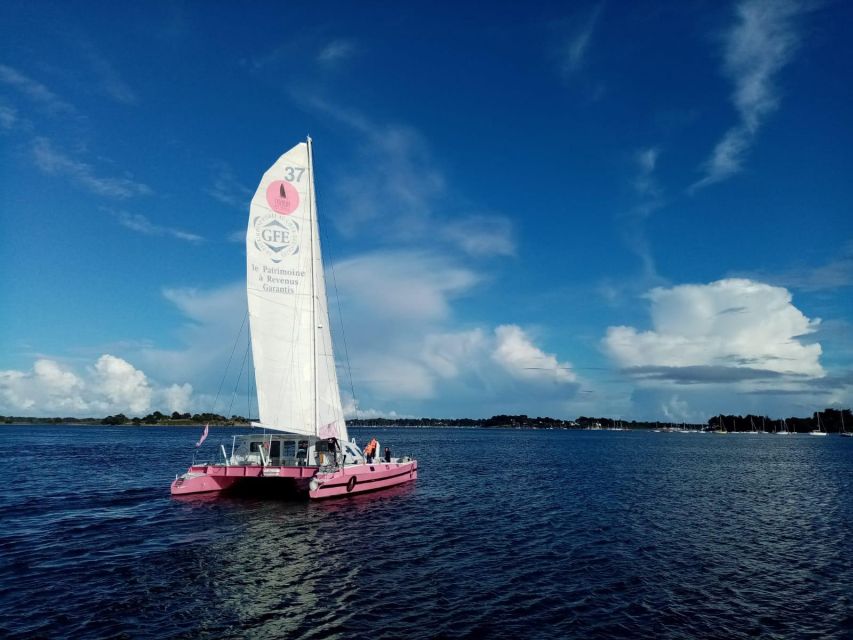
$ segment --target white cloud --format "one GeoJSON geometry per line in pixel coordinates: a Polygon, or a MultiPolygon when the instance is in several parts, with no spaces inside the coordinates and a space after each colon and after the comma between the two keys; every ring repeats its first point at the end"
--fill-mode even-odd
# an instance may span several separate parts
{"type": "Polygon", "coordinates": [[[334,266],[334,280],[346,297],[348,304],[374,315],[380,314],[385,317],[402,318],[419,323],[434,321],[446,318],[450,311],[449,300],[470,290],[481,279],[476,273],[451,261],[444,255],[422,251],[401,250],[397,251],[377,251],[341,261],[334,266]]]}
{"type": "Polygon", "coordinates": [[[116,211],[110,211],[108,212],[115,217],[121,225],[131,230],[145,235],[156,236],[168,236],[196,244],[204,241],[204,237],[180,229],[158,225],[153,223],[144,215],[130,213],[122,210],[116,211]]]}
{"type": "Polygon", "coordinates": [[[188,382],[180,385],[173,384],[163,389],[161,394],[165,405],[166,411],[170,413],[176,411],[180,413],[186,412],[192,405],[192,399],[193,387],[188,382]]]}
{"type": "Polygon", "coordinates": [[[682,382],[734,382],[780,376],[820,377],[825,373],[819,361],[821,345],[803,343],[802,337],[815,331],[820,321],[811,320],[792,304],[791,294],[785,289],[746,279],[725,279],[705,285],[685,285],[651,290],[647,296],[651,303],[652,330],[642,331],[626,326],[609,327],[603,342],[604,351],[620,366],[654,380],[682,382]]]}
{"type": "Polygon", "coordinates": [[[104,395],[112,406],[119,406],[126,407],[134,414],[145,412],[151,406],[152,390],[145,374],[126,361],[105,353],[96,363],[94,367],[94,388],[104,395]]]}
{"type": "Polygon", "coordinates": [[[551,381],[559,383],[568,383],[575,382],[577,378],[568,363],[558,361],[554,354],[547,354],[533,344],[529,337],[520,327],[513,325],[503,325],[495,328],[496,344],[491,356],[493,360],[512,376],[519,379],[537,381],[551,381]]]}
{"type": "Polygon", "coordinates": [[[153,383],[145,374],[124,359],[105,353],[91,367],[79,372],[55,360],[42,358],[35,361],[31,371],[0,371],[0,411],[6,414],[45,416],[94,416],[119,412],[131,415],[141,415],[164,404],[172,410],[184,410],[191,404],[192,388],[189,384],[161,387],[153,383]]]}
{"type": "Polygon", "coordinates": [[[438,375],[444,378],[456,378],[464,367],[470,367],[472,363],[481,361],[488,350],[488,338],[481,329],[453,333],[439,333],[426,335],[423,342],[422,358],[426,365],[438,375]]]}
{"type": "Polygon", "coordinates": [[[36,137],[33,143],[32,152],[37,166],[46,173],[53,175],[64,175],[85,189],[97,195],[120,199],[125,199],[140,195],[147,195],[151,193],[151,189],[146,185],[138,182],[128,177],[115,178],[98,176],[92,166],[86,163],[69,157],[55,148],[49,140],[43,137],[36,137]]]}
{"type": "Polygon", "coordinates": [[[779,96],[774,81],[781,69],[790,62],[800,42],[795,19],[807,9],[805,3],[795,0],[743,0],[737,7],[737,21],[725,36],[724,71],[734,84],[732,101],[739,115],[739,122],[728,130],[716,146],[704,168],[704,176],[692,186],[692,190],[724,180],[740,170],[746,153],[751,145],[756,134],[766,117],[778,108],[779,96]]]}
{"type": "MultiPolygon", "coordinates": [[[[401,411],[427,414],[486,415],[497,396],[502,409],[539,410],[565,411],[564,403],[576,394],[575,375],[566,363],[539,347],[522,328],[510,325],[493,330],[482,326],[458,330],[453,311],[454,300],[470,294],[482,276],[437,252],[399,250],[374,252],[349,258],[329,266],[326,273],[341,388],[349,392],[349,371],[344,369],[347,351],[357,397],[375,409],[361,410],[350,400],[350,415],[373,417],[401,411]],[[344,318],[348,348],[344,350],[336,291],[344,318]]],[[[244,324],[246,306],[245,287],[243,280],[224,287],[208,290],[176,287],[163,292],[186,319],[177,336],[180,345],[170,349],[139,348],[136,359],[162,383],[171,384],[189,380],[204,393],[195,396],[197,402],[205,401],[205,410],[225,411],[233,388],[245,389],[245,383],[237,383],[237,374],[247,346],[244,324]],[[221,386],[223,392],[215,409],[212,392],[221,386]],[[233,351],[234,355],[229,372],[224,371],[233,351]]]]}
{"type": "Polygon", "coordinates": [[[395,411],[386,411],[372,408],[368,409],[364,409],[360,408],[358,401],[353,399],[350,393],[342,393],[343,412],[346,419],[358,419],[393,418],[403,417],[395,411]]]}

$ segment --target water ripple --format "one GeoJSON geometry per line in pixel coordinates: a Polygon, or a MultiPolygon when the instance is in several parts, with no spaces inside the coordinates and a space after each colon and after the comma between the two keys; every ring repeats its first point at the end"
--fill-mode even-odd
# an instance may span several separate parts
{"type": "MultiPolygon", "coordinates": [[[[419,454],[420,480],[376,495],[316,503],[237,497],[168,497],[169,478],[184,468],[197,433],[186,429],[44,427],[3,429],[0,454],[12,470],[10,489],[0,495],[0,631],[2,637],[231,638],[260,637],[344,638],[516,638],[588,637],[725,638],[852,637],[853,563],[846,540],[853,524],[853,442],[843,438],[719,438],[660,434],[452,430],[373,430],[383,443],[419,454]]],[[[228,434],[214,430],[209,440],[215,448],[228,434]]]]}

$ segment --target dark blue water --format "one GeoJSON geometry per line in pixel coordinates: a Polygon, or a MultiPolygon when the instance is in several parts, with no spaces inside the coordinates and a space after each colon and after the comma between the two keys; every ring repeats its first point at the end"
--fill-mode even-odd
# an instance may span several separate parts
{"type": "MultiPolygon", "coordinates": [[[[353,638],[466,638],[645,637],[668,638],[853,638],[853,439],[604,432],[355,429],[359,441],[373,434],[397,453],[417,453],[421,473],[417,483],[387,492],[322,503],[271,501],[251,497],[171,499],[167,489],[176,472],[185,471],[198,428],[0,427],[3,486],[0,501],[0,637],[240,638],[245,637],[353,638]]],[[[229,432],[214,430],[209,440],[211,449],[229,432]]]]}

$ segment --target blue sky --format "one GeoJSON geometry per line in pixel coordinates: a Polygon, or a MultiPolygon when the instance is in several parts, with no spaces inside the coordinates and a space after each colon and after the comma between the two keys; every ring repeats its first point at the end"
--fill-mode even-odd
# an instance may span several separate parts
{"type": "Polygon", "coordinates": [[[853,221],[853,161],[853,53],[848,35],[853,11],[847,3],[743,0],[737,2],[500,4],[442,7],[432,3],[322,3],[148,3],[137,6],[6,2],[0,9],[0,345],[0,413],[22,415],[143,414],[155,409],[246,413],[245,375],[236,380],[245,348],[244,245],[248,202],[262,174],[281,153],[311,134],[325,255],[338,287],[333,308],[339,359],[344,365],[339,308],[353,375],[340,374],[350,415],[486,416],[498,413],[701,421],[718,412],[800,415],[853,403],[853,221]]]}

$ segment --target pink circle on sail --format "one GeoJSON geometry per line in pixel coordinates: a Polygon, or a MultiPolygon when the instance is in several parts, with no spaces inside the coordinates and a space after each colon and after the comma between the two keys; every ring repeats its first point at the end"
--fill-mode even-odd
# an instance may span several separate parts
{"type": "Polygon", "coordinates": [[[266,198],[268,203],[272,210],[280,214],[285,215],[293,213],[299,205],[299,193],[291,183],[284,181],[273,181],[268,187],[266,193],[266,198]]]}

